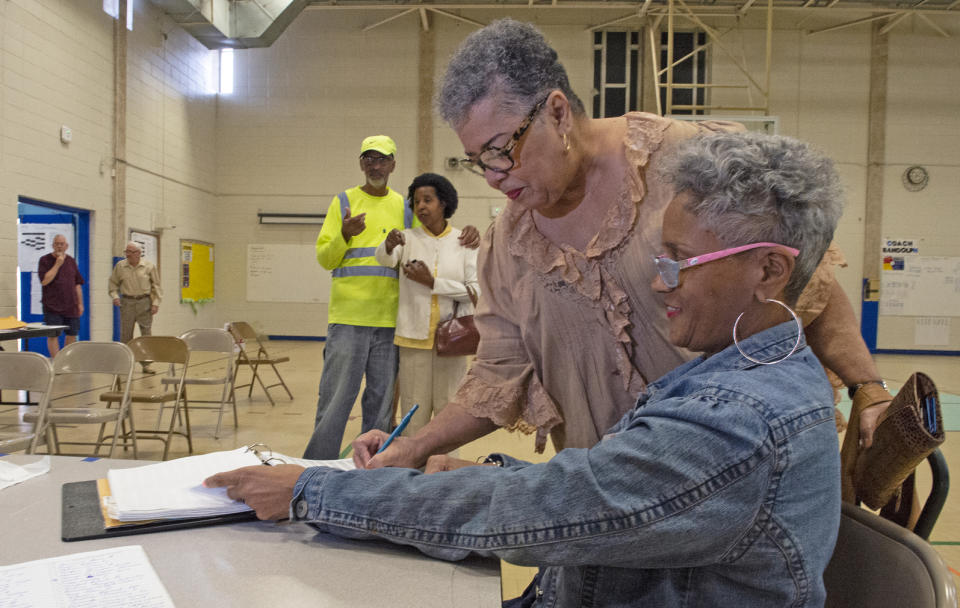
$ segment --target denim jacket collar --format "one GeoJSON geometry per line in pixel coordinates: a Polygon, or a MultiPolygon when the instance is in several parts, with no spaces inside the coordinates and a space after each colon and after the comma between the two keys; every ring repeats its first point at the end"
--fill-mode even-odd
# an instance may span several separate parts
{"type": "MultiPolygon", "coordinates": [[[[727,348],[711,356],[702,355],[672,370],[654,382],[650,383],[640,397],[640,402],[644,402],[656,394],[664,387],[668,386],[694,369],[699,367],[698,372],[727,371],[749,369],[760,365],[743,357],[735,344],[731,343],[727,348]]],[[[739,341],[740,351],[759,361],[773,361],[784,358],[797,342],[798,327],[796,321],[790,320],[759,332],[739,341]]],[[[807,346],[805,336],[801,330],[799,344],[791,357],[795,356],[807,346]]]]}

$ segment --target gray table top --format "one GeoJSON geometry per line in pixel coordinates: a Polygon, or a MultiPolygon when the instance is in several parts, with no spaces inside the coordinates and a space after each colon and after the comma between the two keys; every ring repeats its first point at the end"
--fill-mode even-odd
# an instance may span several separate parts
{"type": "MultiPolygon", "coordinates": [[[[141,466],[145,461],[99,459],[89,462],[82,458],[53,456],[51,472],[0,491],[0,565],[128,545],[141,545],[177,606],[327,607],[464,608],[501,606],[499,563],[477,558],[451,563],[430,559],[413,549],[376,541],[353,541],[319,533],[305,524],[250,522],[67,543],[60,541],[61,487],[64,482],[104,478],[108,469],[141,466]]],[[[9,455],[3,461],[21,464],[37,460],[41,456],[9,455]]]]}
{"type": "Polygon", "coordinates": [[[63,325],[34,325],[16,329],[0,330],[0,341],[25,338],[44,337],[57,337],[69,326],[63,325]]]}

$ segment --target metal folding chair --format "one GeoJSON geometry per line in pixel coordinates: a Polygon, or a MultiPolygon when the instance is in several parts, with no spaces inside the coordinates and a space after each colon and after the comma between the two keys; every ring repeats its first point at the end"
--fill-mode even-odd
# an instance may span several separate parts
{"type": "Polygon", "coordinates": [[[827,597],[825,607],[830,608],[862,608],[881,606],[901,606],[913,608],[957,607],[957,596],[952,574],[938,553],[925,541],[915,534],[896,524],[849,503],[843,503],[839,534],[833,555],[824,574],[827,597]]]}
{"type": "Polygon", "coordinates": [[[32,430],[0,433],[0,454],[25,450],[29,454],[34,453],[40,438],[44,433],[45,419],[53,383],[53,369],[49,359],[37,353],[29,352],[10,352],[0,351],[0,390],[20,390],[42,394],[37,403],[32,430]]]}
{"type": "Polygon", "coordinates": [[[189,350],[187,344],[179,338],[170,336],[140,336],[130,341],[128,345],[137,363],[149,361],[168,365],[168,377],[175,379],[175,391],[166,391],[159,382],[157,388],[149,387],[145,390],[130,390],[129,384],[123,386],[115,385],[114,390],[100,394],[100,400],[110,403],[120,401],[127,392],[130,403],[149,403],[161,405],[161,417],[163,412],[162,404],[173,402],[170,424],[166,430],[161,429],[159,421],[156,429],[132,429],[127,433],[132,439],[140,438],[161,440],[164,444],[162,459],[167,459],[173,435],[181,435],[187,440],[188,450],[192,455],[192,437],[190,428],[189,411],[182,398],[185,374],[189,361],[189,350]],[[185,430],[174,430],[181,413],[181,403],[185,430]]]}
{"type": "MultiPolygon", "coordinates": [[[[197,353],[203,353],[210,360],[203,362],[204,367],[210,364],[217,366],[214,373],[206,375],[194,375],[189,372],[184,379],[183,401],[194,409],[217,409],[219,413],[214,438],[219,439],[223,415],[228,403],[232,404],[235,429],[238,427],[237,405],[233,389],[234,374],[233,370],[234,340],[230,333],[224,329],[210,328],[191,329],[179,337],[187,344],[191,354],[192,368],[197,368],[197,353]],[[220,399],[189,399],[187,389],[190,385],[211,386],[222,385],[221,395],[220,399]],[[216,408],[208,406],[197,406],[198,403],[218,404],[216,408]],[[223,374],[218,373],[222,366],[223,374]]],[[[167,385],[176,385],[178,379],[171,377],[162,377],[161,383],[167,385]]],[[[163,405],[161,405],[160,417],[163,412],[163,405]]]]}
{"type": "Polygon", "coordinates": [[[272,406],[276,404],[269,391],[270,388],[282,386],[292,401],[293,397],[277,368],[277,364],[289,361],[289,356],[271,356],[266,349],[255,330],[247,322],[231,322],[229,326],[229,330],[239,347],[234,372],[234,389],[249,387],[248,398],[252,396],[254,381],[258,382],[266,394],[272,406]],[[269,385],[265,385],[259,372],[261,367],[269,365],[273,369],[278,381],[269,385]],[[236,386],[236,377],[241,366],[249,366],[252,372],[251,382],[236,386]],[[252,349],[256,345],[256,352],[252,349]]]}
{"type": "MultiPolygon", "coordinates": [[[[103,436],[107,422],[114,422],[114,431],[108,457],[112,457],[120,435],[121,427],[126,423],[134,428],[133,418],[129,406],[129,389],[134,367],[134,356],[129,347],[119,342],[75,342],[64,347],[53,360],[54,389],[73,378],[85,375],[92,378],[107,376],[113,384],[119,383],[124,387],[116,401],[120,407],[97,408],[93,407],[54,407],[56,400],[52,400],[46,411],[46,427],[51,432],[48,436],[48,451],[59,454],[61,445],[94,445],[93,455],[98,457],[100,448],[107,439],[103,436]],[[100,424],[97,442],[60,441],[57,432],[57,425],[91,424],[100,424]]],[[[26,414],[23,420],[35,422],[39,420],[40,412],[26,414]]],[[[132,436],[129,443],[133,450],[134,458],[138,458],[136,437],[132,436]]]]}

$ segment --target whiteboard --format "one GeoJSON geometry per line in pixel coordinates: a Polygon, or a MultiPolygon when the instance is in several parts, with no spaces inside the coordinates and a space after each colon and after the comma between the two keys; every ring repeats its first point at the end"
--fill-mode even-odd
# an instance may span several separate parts
{"type": "Polygon", "coordinates": [[[320,266],[316,259],[315,244],[247,244],[247,268],[246,297],[248,302],[283,302],[328,303],[330,295],[331,273],[320,266]]]}
{"type": "Polygon", "coordinates": [[[906,255],[885,261],[882,277],[879,311],[880,316],[910,316],[939,317],[960,316],[960,257],[906,255]]]}

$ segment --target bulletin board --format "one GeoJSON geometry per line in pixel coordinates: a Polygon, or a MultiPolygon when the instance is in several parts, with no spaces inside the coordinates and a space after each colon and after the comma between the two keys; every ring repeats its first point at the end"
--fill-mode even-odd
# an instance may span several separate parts
{"type": "Polygon", "coordinates": [[[194,303],[213,301],[214,296],[214,245],[211,243],[186,239],[180,239],[181,291],[181,302],[194,303]]]}
{"type": "MultiPolygon", "coordinates": [[[[882,261],[879,300],[877,307],[873,344],[868,342],[874,352],[914,354],[960,354],[960,311],[960,257],[929,254],[922,238],[885,238],[882,247],[882,261]]],[[[864,321],[869,321],[865,313],[864,321]]]]}

